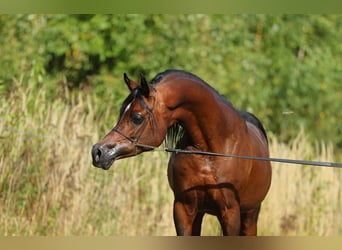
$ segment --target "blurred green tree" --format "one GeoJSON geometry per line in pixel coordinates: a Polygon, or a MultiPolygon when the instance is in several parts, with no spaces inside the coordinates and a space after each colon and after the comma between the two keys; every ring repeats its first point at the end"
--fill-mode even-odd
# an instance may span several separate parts
{"type": "Polygon", "coordinates": [[[193,72],[212,85],[228,98],[239,108],[254,112],[264,123],[266,128],[279,136],[282,140],[290,140],[303,127],[312,138],[319,140],[333,140],[338,147],[342,147],[341,111],[342,53],[342,15],[0,15],[0,90],[2,92],[8,91],[14,78],[27,78],[38,87],[42,84],[49,85],[52,98],[57,91],[60,81],[75,90],[91,89],[94,94],[102,97],[105,104],[110,101],[114,106],[119,104],[127,93],[122,84],[122,73],[126,72],[134,77],[143,71],[149,79],[159,72],[169,68],[178,68],[193,72]]]}

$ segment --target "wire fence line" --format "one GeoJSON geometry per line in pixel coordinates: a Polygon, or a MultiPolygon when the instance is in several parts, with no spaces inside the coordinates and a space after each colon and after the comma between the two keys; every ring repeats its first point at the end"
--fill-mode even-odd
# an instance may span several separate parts
{"type": "MultiPolygon", "coordinates": [[[[212,152],[194,151],[172,148],[162,148],[143,144],[135,143],[135,146],[148,148],[153,151],[157,151],[170,153],[183,154],[195,154],[211,156],[235,158],[251,160],[266,161],[282,163],[302,165],[306,165],[320,167],[325,167],[342,168],[342,163],[331,162],[317,161],[302,160],[281,158],[273,157],[259,157],[244,155],[238,155],[218,153],[212,152]]],[[[41,133],[31,131],[14,129],[15,128],[6,128],[6,126],[3,130],[18,134],[25,135],[31,137],[49,140],[63,144],[72,144],[76,145],[81,143],[84,144],[84,138],[90,138],[90,135],[85,135],[81,138],[77,138],[70,141],[66,141],[60,138],[39,134],[41,133]]],[[[8,136],[0,134],[0,141],[8,136]]],[[[86,146],[87,148],[92,146],[91,141],[86,146]]],[[[85,145],[82,146],[85,147],[85,145]]]]}

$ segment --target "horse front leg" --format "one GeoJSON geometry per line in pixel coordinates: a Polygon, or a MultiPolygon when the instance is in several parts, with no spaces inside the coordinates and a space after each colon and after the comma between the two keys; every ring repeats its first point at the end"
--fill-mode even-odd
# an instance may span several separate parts
{"type": "Polygon", "coordinates": [[[200,236],[201,234],[202,223],[204,215],[204,213],[197,213],[197,214],[193,223],[192,230],[192,235],[195,236],[200,236]]]}
{"type": "Polygon", "coordinates": [[[202,218],[203,218],[203,214],[197,214],[197,210],[193,205],[182,203],[184,202],[176,201],[175,199],[174,206],[174,221],[176,229],[177,235],[178,236],[183,236],[200,235],[202,218]]]}

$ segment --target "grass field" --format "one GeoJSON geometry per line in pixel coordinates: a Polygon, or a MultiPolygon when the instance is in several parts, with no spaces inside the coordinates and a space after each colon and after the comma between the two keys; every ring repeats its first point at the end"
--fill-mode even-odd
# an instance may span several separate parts
{"type": "MultiPolygon", "coordinates": [[[[119,161],[108,171],[92,168],[90,154],[91,146],[111,127],[103,127],[104,120],[114,121],[117,114],[104,113],[99,119],[95,114],[95,106],[100,100],[92,98],[88,95],[72,94],[65,90],[60,98],[47,99],[44,88],[38,89],[22,88],[20,81],[14,91],[1,97],[0,116],[0,235],[175,235],[172,216],[173,195],[167,183],[166,168],[168,156],[165,152],[151,152],[132,158],[119,161]]],[[[341,196],[342,170],[338,169],[273,163],[273,179],[271,189],[262,207],[259,219],[259,235],[342,235],[342,200],[341,196]]],[[[278,141],[276,135],[270,135],[270,148],[272,157],[326,161],[341,161],[335,154],[333,145],[326,142],[311,142],[305,137],[305,132],[301,131],[295,140],[288,144],[278,141]]],[[[214,217],[206,216],[202,232],[206,235],[220,235],[220,230],[214,217]]]]}

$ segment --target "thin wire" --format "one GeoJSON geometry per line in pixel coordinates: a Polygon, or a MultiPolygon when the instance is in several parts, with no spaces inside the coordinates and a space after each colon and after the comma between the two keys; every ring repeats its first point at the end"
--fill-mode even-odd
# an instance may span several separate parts
{"type": "MultiPolygon", "coordinates": [[[[163,150],[158,150],[161,151],[165,151],[170,153],[183,154],[194,154],[212,156],[233,158],[246,159],[252,160],[267,161],[285,163],[291,164],[308,165],[314,166],[327,167],[342,168],[342,163],[326,162],[319,161],[297,160],[281,158],[262,157],[252,156],[235,155],[231,154],[226,154],[210,152],[202,151],[195,151],[179,149],[170,148],[166,148],[163,150]]],[[[139,147],[147,148],[152,150],[156,150],[159,148],[153,146],[136,143],[135,145],[139,147]]]]}

